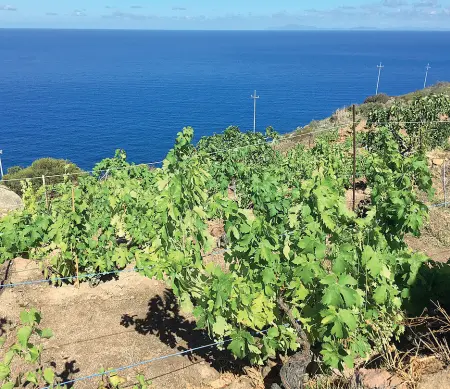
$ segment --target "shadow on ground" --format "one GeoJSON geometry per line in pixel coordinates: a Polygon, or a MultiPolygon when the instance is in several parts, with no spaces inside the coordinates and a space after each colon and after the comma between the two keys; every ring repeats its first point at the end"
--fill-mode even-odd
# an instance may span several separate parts
{"type": "MultiPolygon", "coordinates": [[[[148,311],[145,318],[139,318],[134,315],[132,316],[126,314],[121,316],[121,324],[126,328],[133,327],[139,333],[145,335],[151,334],[157,336],[165,344],[180,351],[185,351],[189,349],[208,345],[215,342],[205,332],[197,329],[195,322],[189,320],[180,314],[180,308],[176,298],[171,291],[166,290],[162,296],[157,296],[151,299],[148,304],[148,311]],[[186,347],[181,346],[180,343],[186,344],[186,347]]],[[[218,347],[209,347],[186,354],[192,362],[196,362],[200,358],[211,364],[211,366],[222,372],[227,371],[238,373],[242,371],[243,363],[235,360],[231,353],[226,350],[219,350],[218,347]]]]}
{"type": "Polygon", "coordinates": [[[436,308],[437,303],[448,312],[450,312],[450,263],[440,263],[431,261],[421,266],[416,279],[411,288],[410,300],[404,305],[410,317],[420,315],[423,313],[432,313],[436,308]]]}
{"type": "MultiPolygon", "coordinates": [[[[56,371],[56,378],[57,376],[59,382],[65,382],[69,381],[73,379],[74,375],[80,372],[80,369],[75,366],[77,361],[73,360],[64,363],[64,367],[62,371],[58,374],[58,368],[55,362],[53,362],[50,364],[56,371]]],[[[65,386],[65,388],[70,389],[74,386],[75,383],[70,383],[65,386]]]]}
{"type": "Polygon", "coordinates": [[[6,318],[2,318],[4,317],[0,318],[0,336],[2,336],[6,333],[7,329],[7,327],[11,325],[11,322],[6,318]]]}

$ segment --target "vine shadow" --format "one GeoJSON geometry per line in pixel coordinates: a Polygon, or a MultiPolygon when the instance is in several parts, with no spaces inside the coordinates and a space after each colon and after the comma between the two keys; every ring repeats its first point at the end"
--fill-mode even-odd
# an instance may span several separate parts
{"type": "Polygon", "coordinates": [[[7,328],[11,325],[11,321],[6,318],[2,317],[0,319],[0,336],[2,336],[7,332],[7,328]]]}
{"type": "MultiPolygon", "coordinates": [[[[59,382],[65,382],[69,381],[74,378],[74,374],[80,373],[80,369],[75,366],[77,361],[73,360],[71,361],[66,361],[64,364],[64,368],[60,373],[56,372],[56,378],[57,376],[59,382]]],[[[66,384],[65,388],[70,389],[74,386],[75,383],[68,383],[70,384],[66,384]]],[[[57,372],[57,366],[55,362],[53,362],[50,364],[57,372]]]]}
{"type": "MultiPolygon", "coordinates": [[[[398,340],[394,341],[398,350],[406,352],[420,348],[420,352],[424,355],[433,355],[433,350],[429,347],[425,347],[425,342],[431,346],[436,342],[440,344],[443,341],[450,342],[450,332],[446,329],[449,325],[447,317],[442,314],[442,308],[445,312],[450,313],[450,259],[447,263],[437,262],[431,260],[422,264],[414,281],[410,287],[410,292],[409,299],[405,299],[403,305],[406,315],[408,319],[405,324],[405,333],[398,340]]],[[[379,360],[376,363],[368,364],[369,367],[378,367],[379,360]]]]}
{"type": "MultiPolygon", "coordinates": [[[[126,328],[133,327],[139,334],[146,335],[154,335],[159,337],[160,341],[172,348],[181,352],[214,343],[205,331],[197,329],[194,322],[181,315],[180,308],[176,297],[170,290],[166,290],[162,296],[158,295],[151,299],[148,304],[148,312],[144,318],[140,318],[126,314],[122,315],[120,324],[126,328]],[[179,345],[184,342],[186,346],[179,345]]],[[[204,360],[217,370],[223,372],[242,373],[242,369],[245,365],[244,363],[236,360],[228,350],[221,350],[217,347],[206,347],[186,354],[191,362],[196,362],[200,359],[204,360]]]]}
{"type": "Polygon", "coordinates": [[[404,305],[409,316],[418,316],[424,313],[433,313],[436,309],[436,303],[448,312],[450,312],[450,260],[446,263],[442,263],[430,261],[422,265],[419,271],[415,281],[411,287],[409,301],[404,305]]]}

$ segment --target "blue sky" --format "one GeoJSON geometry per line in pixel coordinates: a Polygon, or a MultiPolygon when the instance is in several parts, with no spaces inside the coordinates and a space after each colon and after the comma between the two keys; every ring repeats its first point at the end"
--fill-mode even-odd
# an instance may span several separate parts
{"type": "Polygon", "coordinates": [[[5,0],[0,0],[0,27],[92,28],[145,29],[275,29],[312,27],[321,29],[336,28],[348,29],[361,27],[368,28],[393,29],[450,29],[450,0],[320,0],[306,2],[291,0],[268,1],[264,0],[227,0],[223,1],[191,0],[90,0],[5,0]]]}

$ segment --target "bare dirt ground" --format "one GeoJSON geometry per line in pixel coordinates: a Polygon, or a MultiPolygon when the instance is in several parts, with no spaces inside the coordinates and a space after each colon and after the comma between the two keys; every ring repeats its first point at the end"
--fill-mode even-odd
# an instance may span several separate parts
{"type": "MultiPolygon", "coordinates": [[[[184,315],[179,309],[175,299],[164,283],[149,279],[131,271],[93,288],[87,283],[82,283],[79,289],[71,285],[53,287],[47,284],[26,286],[5,289],[0,297],[1,332],[5,332],[11,342],[19,321],[19,314],[24,309],[34,307],[42,312],[42,327],[53,329],[54,337],[44,342],[43,363],[48,364],[53,363],[60,378],[66,380],[96,373],[102,368],[108,369],[124,366],[212,343],[205,334],[195,329],[195,324],[188,315],[184,315]]],[[[238,370],[230,361],[234,360],[228,353],[219,351],[215,347],[187,355],[168,358],[123,371],[119,375],[127,379],[127,383],[134,384],[137,372],[151,379],[155,388],[171,389],[244,388],[254,387],[246,377],[240,378],[231,373],[238,370]]],[[[27,260],[15,259],[8,282],[14,283],[43,278],[41,273],[35,264],[27,260]]],[[[97,388],[99,378],[76,383],[75,389],[97,388]]]]}
{"type": "Polygon", "coordinates": [[[417,389],[446,389],[450,388],[450,370],[447,369],[437,373],[424,376],[419,384],[417,389]]]}

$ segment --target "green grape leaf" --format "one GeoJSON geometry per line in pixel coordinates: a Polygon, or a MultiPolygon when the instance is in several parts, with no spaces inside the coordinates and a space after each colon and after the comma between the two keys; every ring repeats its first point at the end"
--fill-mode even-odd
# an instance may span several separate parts
{"type": "Polygon", "coordinates": [[[120,385],[126,382],[126,379],[117,375],[114,375],[109,377],[109,381],[114,388],[119,388],[120,385]]]}
{"type": "Polygon", "coordinates": [[[334,261],[333,264],[332,268],[333,272],[337,274],[341,274],[345,272],[347,267],[347,264],[344,255],[338,255],[334,261]]]}
{"type": "Polygon", "coordinates": [[[0,363],[0,381],[1,381],[5,379],[9,376],[10,372],[10,367],[2,363],[0,363]]]}
{"type": "Polygon", "coordinates": [[[17,337],[19,344],[24,348],[26,348],[28,343],[28,341],[32,333],[32,327],[28,326],[24,326],[26,327],[23,327],[18,330],[17,337]]]}
{"type": "Polygon", "coordinates": [[[322,347],[321,353],[326,364],[333,368],[338,368],[339,366],[340,361],[339,354],[328,344],[324,344],[323,349],[322,347]]]}
{"type": "Polygon", "coordinates": [[[322,303],[326,305],[327,306],[333,306],[337,307],[341,305],[342,301],[339,290],[336,285],[333,285],[326,288],[324,294],[322,298],[322,303]]]}
{"type": "Polygon", "coordinates": [[[234,338],[227,348],[237,357],[242,359],[245,355],[245,340],[242,338],[234,338]]]}
{"type": "Polygon", "coordinates": [[[316,259],[319,260],[321,260],[325,258],[326,250],[326,246],[327,245],[320,243],[316,246],[315,251],[316,259]]]}
{"type": "Polygon", "coordinates": [[[337,338],[341,339],[345,336],[344,335],[342,324],[340,321],[335,321],[333,326],[331,330],[331,334],[335,335],[337,338]]]}
{"type": "Polygon", "coordinates": [[[353,369],[354,367],[354,358],[350,355],[348,355],[342,358],[342,359],[345,364],[348,367],[346,368],[353,369]]]}
{"type": "Polygon", "coordinates": [[[339,291],[343,297],[345,302],[346,307],[352,307],[358,303],[358,293],[354,290],[348,287],[340,287],[339,291]]]}
{"type": "Polygon", "coordinates": [[[287,240],[285,243],[283,250],[283,255],[287,258],[289,258],[289,255],[291,251],[290,244],[291,243],[287,240]]]}
{"type": "Polygon", "coordinates": [[[280,335],[278,327],[271,327],[268,331],[267,333],[268,337],[272,338],[276,338],[280,335]]]}
{"type": "Polygon", "coordinates": [[[382,263],[378,257],[374,256],[373,255],[367,264],[367,267],[370,273],[373,277],[377,277],[380,273],[382,268],[382,263]]]}
{"type": "Polygon", "coordinates": [[[302,282],[296,289],[295,292],[295,300],[300,301],[304,301],[309,294],[310,292],[303,284],[302,282]]]}
{"type": "Polygon", "coordinates": [[[38,385],[38,378],[36,373],[34,372],[28,372],[23,376],[25,377],[25,381],[28,382],[32,383],[36,385],[38,385]]]}
{"type": "Polygon", "coordinates": [[[387,288],[385,285],[381,285],[376,289],[374,294],[373,297],[377,304],[384,304],[387,298],[387,288]]]}
{"type": "Polygon", "coordinates": [[[224,336],[228,327],[228,323],[227,323],[226,319],[221,316],[218,316],[214,319],[216,320],[214,324],[213,325],[213,329],[214,333],[220,336],[224,336]]]}
{"type": "Polygon", "coordinates": [[[49,339],[53,337],[53,333],[52,330],[47,328],[48,329],[38,330],[36,331],[40,337],[45,339],[49,339]]]}
{"type": "Polygon", "coordinates": [[[183,295],[181,299],[181,304],[180,306],[183,311],[187,313],[192,313],[194,310],[194,306],[189,295],[187,293],[183,295]]]}
{"type": "Polygon", "coordinates": [[[41,351],[41,349],[35,346],[32,346],[28,345],[29,349],[28,348],[28,353],[25,358],[28,361],[33,363],[37,361],[40,355],[41,351]]]}
{"type": "Polygon", "coordinates": [[[3,360],[4,364],[9,365],[14,357],[15,353],[16,352],[12,349],[11,349],[7,352],[6,352],[3,360]]]}
{"type": "Polygon", "coordinates": [[[263,282],[266,284],[272,284],[276,279],[275,280],[275,275],[272,269],[268,268],[267,268],[263,270],[262,274],[263,278],[263,282]]]}
{"type": "Polygon", "coordinates": [[[344,274],[346,275],[342,275],[339,279],[339,284],[343,286],[346,285],[353,285],[351,286],[357,285],[357,281],[350,275],[348,274],[344,274]]]}
{"type": "Polygon", "coordinates": [[[52,368],[46,368],[43,372],[43,376],[45,380],[48,384],[53,384],[55,378],[55,374],[52,368]]]}
{"type": "Polygon", "coordinates": [[[354,315],[351,311],[343,309],[342,308],[339,312],[339,316],[341,320],[346,326],[350,331],[354,331],[357,327],[357,321],[354,315]]]}

